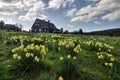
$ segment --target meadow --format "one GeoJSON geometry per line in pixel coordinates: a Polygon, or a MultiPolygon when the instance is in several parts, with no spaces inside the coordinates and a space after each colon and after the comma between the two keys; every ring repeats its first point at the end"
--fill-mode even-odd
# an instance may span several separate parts
{"type": "Polygon", "coordinates": [[[78,35],[70,34],[59,34],[51,33],[53,34],[47,33],[34,33],[20,32],[16,32],[0,31],[0,80],[120,80],[120,37],[115,37],[92,35],[82,35],[76,34],[78,35]]]}

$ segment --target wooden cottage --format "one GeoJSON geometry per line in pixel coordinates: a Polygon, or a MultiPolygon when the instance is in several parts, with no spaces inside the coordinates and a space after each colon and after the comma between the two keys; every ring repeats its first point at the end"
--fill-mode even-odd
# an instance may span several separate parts
{"type": "Polygon", "coordinates": [[[44,32],[57,33],[61,32],[61,30],[57,29],[55,25],[52,23],[49,22],[51,21],[40,20],[42,19],[36,19],[31,29],[32,32],[44,32]]]}

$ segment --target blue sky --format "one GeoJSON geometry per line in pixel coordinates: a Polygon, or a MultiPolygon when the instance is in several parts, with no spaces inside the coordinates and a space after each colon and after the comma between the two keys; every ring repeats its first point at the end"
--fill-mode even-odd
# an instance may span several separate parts
{"type": "Polygon", "coordinates": [[[64,30],[75,31],[80,30],[78,29],[83,29],[83,31],[87,32],[92,31],[108,29],[115,28],[120,28],[120,0],[0,0],[0,20],[4,20],[6,22],[4,23],[10,24],[8,23],[14,24],[19,23],[17,24],[22,24],[24,30],[29,30],[34,22],[36,18],[48,20],[50,20],[50,22],[55,24],[58,29],[63,28],[64,30]]]}

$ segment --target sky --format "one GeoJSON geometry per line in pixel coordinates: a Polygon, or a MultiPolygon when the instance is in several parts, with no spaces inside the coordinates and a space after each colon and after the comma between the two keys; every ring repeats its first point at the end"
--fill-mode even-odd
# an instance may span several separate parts
{"type": "Polygon", "coordinates": [[[65,30],[73,31],[77,31],[80,29],[81,29],[85,32],[96,31],[100,30],[116,28],[120,28],[120,0],[0,0],[0,20],[2,20],[7,24],[17,24],[15,23],[21,24],[23,25],[23,29],[28,31],[32,26],[36,18],[48,21],[49,19],[50,21],[50,22],[55,24],[55,26],[59,29],[63,28],[65,30]]]}

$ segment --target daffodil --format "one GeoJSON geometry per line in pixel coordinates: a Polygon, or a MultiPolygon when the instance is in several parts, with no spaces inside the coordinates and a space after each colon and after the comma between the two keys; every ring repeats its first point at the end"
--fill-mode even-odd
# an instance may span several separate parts
{"type": "Polygon", "coordinates": [[[67,57],[69,60],[71,57],[71,55],[69,53],[67,57]]]}
{"type": "Polygon", "coordinates": [[[25,54],[28,59],[30,57],[30,53],[27,53],[25,54]]]}
{"type": "Polygon", "coordinates": [[[62,57],[60,57],[60,61],[61,61],[65,58],[62,57]]]}
{"type": "Polygon", "coordinates": [[[107,66],[110,64],[106,62],[105,61],[104,65],[107,66]]]}
{"type": "Polygon", "coordinates": [[[12,49],[12,53],[15,53],[15,49],[12,49]]]}
{"type": "Polygon", "coordinates": [[[20,56],[17,57],[19,61],[20,60],[23,58],[20,56]]]}
{"type": "Polygon", "coordinates": [[[40,47],[37,45],[35,46],[36,50],[40,50],[40,47]]]}
{"type": "Polygon", "coordinates": [[[98,59],[104,59],[104,56],[102,54],[98,56],[98,59]]]}
{"type": "Polygon", "coordinates": [[[18,54],[13,54],[13,58],[16,59],[18,56],[18,54]]]}
{"type": "Polygon", "coordinates": [[[35,58],[35,61],[39,62],[41,60],[37,57],[39,56],[35,56],[34,60],[35,58]]]}
{"type": "Polygon", "coordinates": [[[31,56],[34,57],[34,55],[35,54],[31,53],[31,56]]]}
{"type": "Polygon", "coordinates": [[[114,61],[115,61],[115,58],[112,58],[109,60],[114,61]]]}
{"type": "Polygon", "coordinates": [[[112,57],[112,54],[107,54],[108,57],[112,57]]]}
{"type": "Polygon", "coordinates": [[[111,49],[108,49],[108,52],[111,52],[111,49]]]}
{"type": "Polygon", "coordinates": [[[59,75],[58,80],[64,80],[62,76],[60,76],[59,75]]]}
{"type": "Polygon", "coordinates": [[[76,46],[73,50],[74,52],[79,53],[81,52],[79,51],[82,51],[80,44],[76,46]]]}
{"type": "Polygon", "coordinates": [[[76,60],[76,56],[74,56],[73,59],[76,60]]]}
{"type": "Polygon", "coordinates": [[[112,67],[113,65],[113,63],[109,63],[109,67],[112,67]]]}
{"type": "Polygon", "coordinates": [[[27,48],[24,48],[24,51],[27,52],[27,48]]]}

